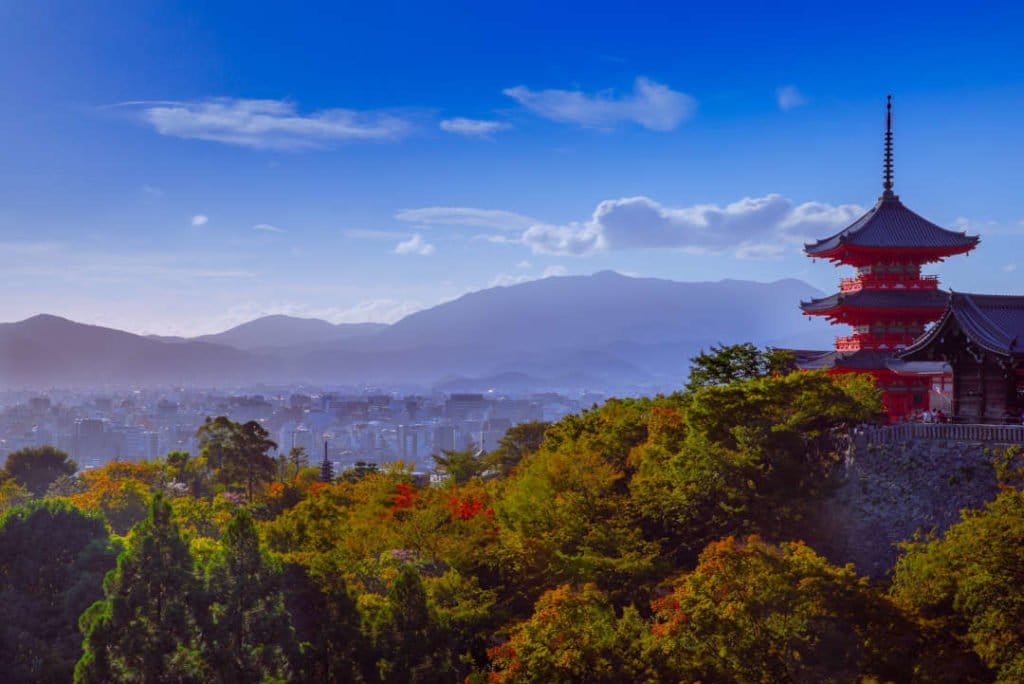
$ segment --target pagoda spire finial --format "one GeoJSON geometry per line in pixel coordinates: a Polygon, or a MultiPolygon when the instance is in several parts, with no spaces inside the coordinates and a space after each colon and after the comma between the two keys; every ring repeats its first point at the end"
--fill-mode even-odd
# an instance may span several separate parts
{"type": "Polygon", "coordinates": [[[883,177],[883,198],[891,198],[895,197],[893,190],[893,145],[892,122],[892,94],[887,95],[886,118],[886,128],[884,152],[883,177]]]}

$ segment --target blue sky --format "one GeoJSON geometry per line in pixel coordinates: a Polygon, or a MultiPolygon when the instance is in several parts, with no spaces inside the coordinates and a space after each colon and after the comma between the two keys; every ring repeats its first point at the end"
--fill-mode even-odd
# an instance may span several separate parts
{"type": "Polygon", "coordinates": [[[474,289],[552,274],[586,274],[605,269],[677,280],[801,278],[831,290],[842,273],[801,255],[801,241],[833,232],[879,195],[885,94],[895,94],[896,190],[911,208],[942,225],[981,233],[980,248],[935,269],[954,290],[1024,293],[1024,73],[1023,8],[1017,3],[666,3],[632,11],[628,5],[446,2],[442,4],[41,2],[0,4],[0,87],[0,287],[0,320],[17,320],[42,311],[141,332],[194,334],[215,331],[268,312],[318,316],[334,321],[391,320],[474,289]]]}

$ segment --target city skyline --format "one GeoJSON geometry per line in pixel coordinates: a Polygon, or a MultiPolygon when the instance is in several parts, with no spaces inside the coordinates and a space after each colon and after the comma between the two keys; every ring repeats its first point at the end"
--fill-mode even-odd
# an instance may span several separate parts
{"type": "Polygon", "coordinates": [[[835,268],[805,259],[802,243],[843,227],[872,205],[880,193],[885,94],[894,93],[896,191],[910,208],[940,225],[982,235],[974,255],[932,268],[952,290],[1020,294],[1018,259],[1024,240],[1022,134],[1015,115],[1024,103],[1024,87],[1015,77],[1023,55],[1016,32],[1024,10],[1010,3],[922,12],[916,3],[842,9],[787,2],[769,10],[740,4],[713,8],[667,7],[627,13],[588,2],[587,11],[525,3],[514,8],[312,7],[284,12],[259,5],[233,12],[205,6],[55,4],[0,8],[0,32],[11,58],[0,66],[0,81],[13,96],[0,117],[0,248],[6,297],[0,319],[8,322],[44,312],[136,332],[189,335],[216,332],[261,315],[281,313],[345,322],[388,321],[480,288],[547,276],[606,270],[683,281],[800,278],[826,291],[836,279],[835,268]]]}

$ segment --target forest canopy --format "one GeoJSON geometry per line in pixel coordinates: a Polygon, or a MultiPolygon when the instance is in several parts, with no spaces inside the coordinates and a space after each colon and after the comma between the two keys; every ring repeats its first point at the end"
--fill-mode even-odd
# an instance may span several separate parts
{"type": "Polygon", "coordinates": [[[846,448],[849,428],[878,414],[879,394],[865,378],[786,372],[764,358],[748,371],[697,378],[685,392],[652,398],[614,399],[552,424],[528,424],[512,430],[497,451],[437,454],[443,484],[424,485],[403,462],[325,474],[294,455],[272,457],[273,444],[261,426],[211,417],[200,429],[200,454],[175,453],[144,463],[112,463],[68,479],[57,464],[35,480],[5,476],[23,491],[8,500],[0,526],[0,593],[5,616],[0,629],[0,654],[16,681],[164,681],[564,682],[669,681],[937,681],[952,671],[960,681],[1019,681],[1024,654],[1019,632],[1024,514],[1020,492],[1009,488],[985,510],[968,515],[941,540],[921,540],[908,546],[891,582],[869,582],[851,567],[832,564],[809,545],[815,514],[846,448]]]}

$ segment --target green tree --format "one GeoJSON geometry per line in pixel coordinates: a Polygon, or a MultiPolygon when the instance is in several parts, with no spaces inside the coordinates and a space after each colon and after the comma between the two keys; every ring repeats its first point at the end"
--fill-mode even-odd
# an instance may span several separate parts
{"type": "Polygon", "coordinates": [[[489,651],[495,671],[488,680],[494,684],[569,684],[576,682],[608,683],[654,681],[656,672],[651,671],[642,650],[643,639],[648,627],[633,607],[627,607],[619,618],[607,596],[590,583],[577,588],[563,585],[545,592],[538,601],[532,616],[514,627],[508,642],[489,651]]]}
{"type": "Polygon", "coordinates": [[[88,515],[64,502],[44,499],[10,510],[0,520],[0,660],[8,680],[22,682],[65,682],[70,680],[80,652],[81,638],[77,628],[78,614],[90,603],[102,597],[102,576],[114,565],[116,553],[110,545],[103,519],[97,515],[88,515]]]}
{"type": "Polygon", "coordinates": [[[50,485],[62,476],[74,475],[78,468],[77,464],[64,452],[51,446],[30,447],[9,453],[3,470],[16,482],[35,496],[43,496],[50,485]]]}
{"type": "Polygon", "coordinates": [[[546,430],[551,426],[551,422],[539,421],[533,421],[518,424],[510,428],[499,442],[499,448],[485,456],[487,468],[491,469],[504,476],[511,472],[526,455],[536,452],[543,441],[546,430]]]}
{"type": "Polygon", "coordinates": [[[775,374],[784,374],[794,370],[794,358],[791,351],[773,348],[759,349],[751,343],[728,345],[713,345],[708,353],[703,351],[691,359],[691,366],[687,389],[689,393],[704,387],[729,384],[734,382],[764,377],[775,374]]]}
{"type": "Polygon", "coordinates": [[[220,682],[286,681],[292,678],[291,658],[296,655],[294,633],[281,591],[281,568],[260,549],[258,533],[248,510],[240,509],[228,525],[221,542],[223,551],[209,569],[207,593],[210,605],[206,634],[207,658],[220,682]]]}
{"type": "Polygon", "coordinates": [[[309,466],[309,457],[304,447],[299,446],[291,448],[287,454],[280,452],[277,459],[278,475],[281,482],[285,482],[297,476],[301,471],[309,466]]]}
{"type": "Polygon", "coordinates": [[[380,472],[380,468],[378,464],[372,462],[368,462],[360,460],[355,462],[352,468],[345,469],[339,476],[342,480],[350,483],[354,483],[359,481],[369,475],[375,474],[380,472]]]}
{"type": "Polygon", "coordinates": [[[244,483],[249,503],[253,501],[255,484],[272,481],[277,468],[274,459],[267,453],[277,445],[269,438],[269,434],[256,420],[242,424],[231,421],[225,416],[214,418],[207,418],[196,432],[204,457],[215,472],[217,480],[226,485],[244,483]]]}
{"type": "Polygon", "coordinates": [[[880,408],[879,394],[870,378],[858,375],[831,376],[823,372],[801,372],[779,377],[766,377],[720,386],[705,387],[692,394],[685,410],[687,441],[692,444],[710,443],[722,449],[737,453],[755,469],[751,482],[755,495],[749,498],[750,507],[743,513],[763,534],[776,538],[799,538],[817,499],[826,491],[830,473],[841,460],[851,426],[871,419],[880,408]]]}
{"type": "Polygon", "coordinates": [[[463,484],[475,477],[479,477],[487,469],[487,464],[483,454],[476,448],[472,446],[465,450],[444,450],[441,455],[436,454],[432,455],[436,471],[457,485],[463,484]]]}
{"type": "Polygon", "coordinates": [[[676,580],[674,592],[655,601],[655,619],[651,634],[650,654],[665,681],[783,682],[911,681],[917,637],[913,624],[876,589],[853,572],[852,566],[834,567],[800,542],[772,546],[752,537],[742,542],[729,538],[709,545],[701,554],[698,567],[676,580]]]}
{"type": "Polygon", "coordinates": [[[0,513],[4,512],[25,503],[31,498],[31,494],[26,489],[11,478],[0,476],[0,513]]]}
{"type": "Polygon", "coordinates": [[[386,604],[373,626],[374,643],[379,657],[377,665],[380,680],[386,684],[406,684],[453,681],[454,673],[451,654],[434,610],[430,604],[420,575],[412,565],[405,565],[393,583],[386,600],[386,604]]]}
{"type": "Polygon", "coordinates": [[[329,564],[313,560],[312,568],[296,563],[285,563],[284,568],[284,597],[286,606],[293,620],[300,653],[296,667],[298,681],[321,682],[352,682],[366,680],[365,673],[375,673],[371,647],[361,630],[361,616],[353,596],[349,593],[345,579],[329,564]]]}
{"type": "Polygon", "coordinates": [[[133,528],[115,569],[104,580],[105,599],[95,602],[80,618],[80,627],[84,635],[83,654],[75,668],[75,681],[80,683],[131,682],[204,682],[210,680],[210,671],[202,657],[202,642],[196,612],[204,609],[192,557],[173,520],[171,506],[158,494],[153,498],[148,517],[133,528]]]}
{"type": "MultiPolygon", "coordinates": [[[[907,544],[905,555],[897,562],[892,588],[893,595],[898,602],[914,612],[924,624],[937,628],[938,634],[949,634],[953,639],[938,640],[939,649],[931,660],[944,663],[946,670],[970,674],[969,662],[964,660],[962,649],[949,648],[958,642],[965,644],[993,671],[1000,682],[1020,682],[1024,673],[1024,509],[1024,491],[1006,489],[980,511],[964,511],[962,520],[950,528],[941,539],[930,539],[907,544]]],[[[978,680],[963,673],[959,681],[978,680]]]]}

